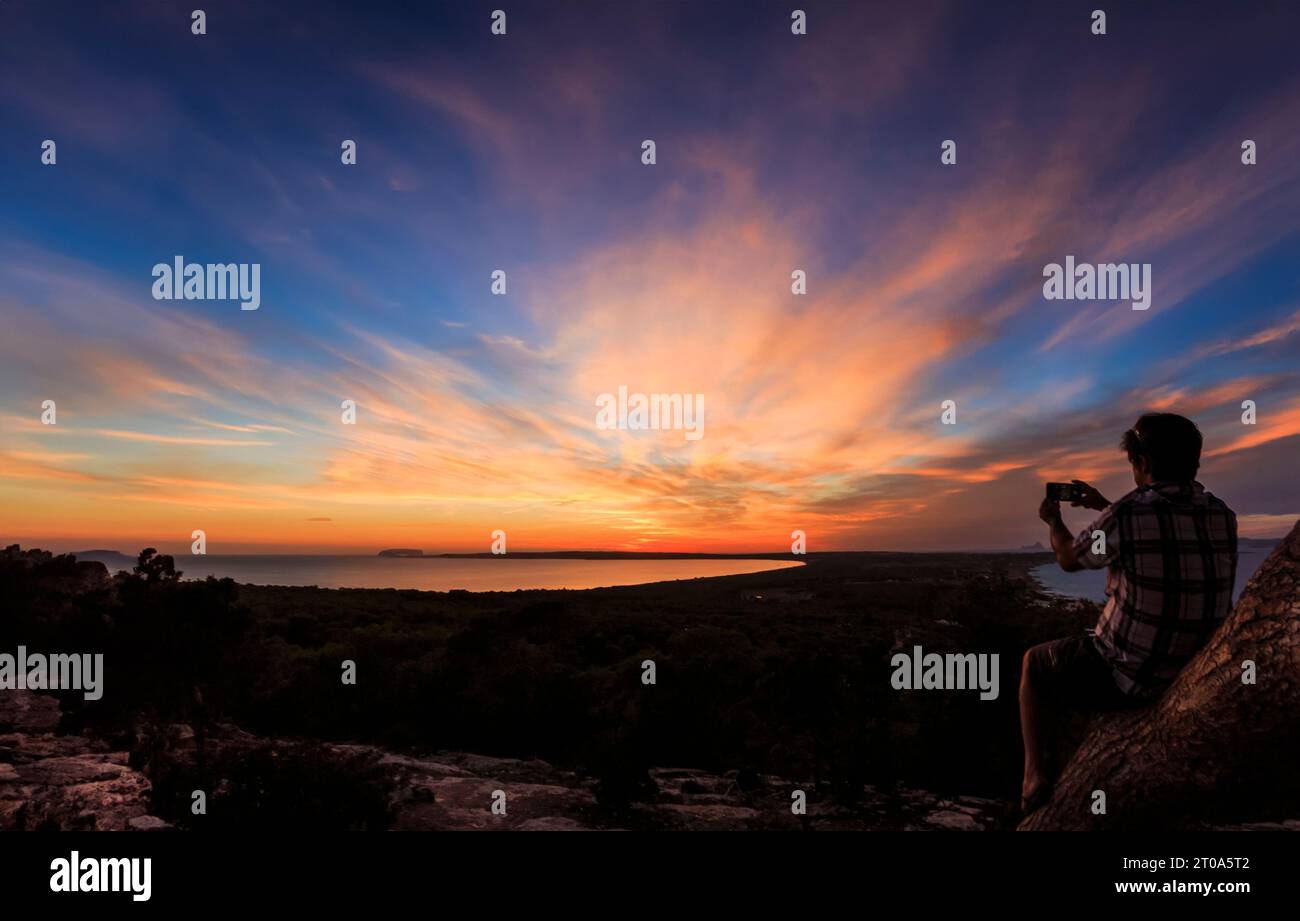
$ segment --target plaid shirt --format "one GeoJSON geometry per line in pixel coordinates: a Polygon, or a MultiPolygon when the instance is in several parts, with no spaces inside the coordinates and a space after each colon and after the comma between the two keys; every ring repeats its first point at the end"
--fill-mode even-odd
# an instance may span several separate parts
{"type": "Polygon", "coordinates": [[[1074,544],[1079,564],[1089,569],[1109,568],[1106,591],[1108,599],[1092,635],[1098,651],[1111,666],[1119,690],[1138,698],[1157,697],[1210,637],[1230,611],[1238,558],[1236,516],[1225,504],[1194,481],[1190,484],[1158,483],[1136,489],[1108,507],[1092,525],[1080,532],[1074,544]],[[1105,532],[1104,553],[1094,553],[1093,531],[1105,532]]]}

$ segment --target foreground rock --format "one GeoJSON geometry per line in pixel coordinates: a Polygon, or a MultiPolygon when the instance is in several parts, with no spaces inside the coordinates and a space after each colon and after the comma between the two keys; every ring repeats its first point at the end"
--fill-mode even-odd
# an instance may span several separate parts
{"type": "Polygon", "coordinates": [[[125,830],[150,811],[151,783],[143,774],[129,767],[127,753],[109,751],[105,744],[77,735],[57,735],[60,711],[56,698],[25,691],[6,691],[0,695],[0,830],[125,830]]]}
{"type": "MultiPolygon", "coordinates": [[[[637,786],[635,796],[615,797],[596,780],[536,759],[499,758],[458,752],[413,756],[366,745],[298,743],[263,739],[230,726],[217,726],[205,740],[205,756],[210,764],[239,765],[304,763],[305,767],[278,776],[347,777],[336,787],[382,789],[384,827],[400,830],[603,830],[607,829],[738,830],[945,830],[974,831],[1010,827],[1014,820],[1008,803],[973,797],[946,797],[919,790],[864,787],[859,800],[842,805],[808,786],[769,776],[740,777],[736,771],[720,774],[688,769],[652,768],[637,786]],[[793,790],[806,790],[807,815],[791,814],[793,790]],[[491,805],[505,793],[505,815],[495,814],[491,805]]],[[[192,734],[178,726],[168,760],[183,771],[193,767],[196,752],[192,734]]],[[[225,808],[223,801],[233,802],[232,784],[216,782],[210,815],[225,808]]],[[[355,821],[356,810],[340,822],[355,821]]]]}
{"type": "MultiPolygon", "coordinates": [[[[685,769],[653,769],[638,787],[636,798],[612,803],[597,781],[537,760],[499,758],[453,752],[414,757],[364,745],[326,745],[261,738],[229,725],[212,727],[204,739],[206,770],[229,775],[204,783],[189,781],[198,775],[197,741],[189,726],[170,726],[164,754],[146,766],[134,767],[131,755],[83,735],[58,735],[59,709],[54,697],[26,692],[0,694],[0,830],[163,830],[228,820],[233,813],[257,815],[239,800],[241,788],[260,787],[264,778],[254,765],[303,763],[303,771],[289,774],[288,785],[326,775],[342,779],[332,791],[373,788],[381,799],[382,823],[363,826],[410,830],[562,830],[641,829],[713,830],[816,829],[873,830],[892,829],[976,831],[1008,826],[1008,804],[971,797],[944,797],[922,791],[864,789],[858,802],[843,806],[807,787],[807,815],[791,814],[791,793],[800,786],[769,776],[740,777],[685,769]],[[185,777],[180,786],[185,797],[194,785],[209,787],[208,816],[190,816],[187,797],[170,816],[155,816],[154,790],[146,770],[164,770],[169,778],[185,777]],[[505,792],[506,815],[492,813],[495,791],[505,792]]],[[[354,818],[340,813],[339,826],[356,825],[354,818]]]]}
{"type": "Polygon", "coordinates": [[[543,762],[452,753],[420,758],[400,756],[361,747],[347,746],[351,753],[369,753],[388,769],[394,781],[394,828],[409,830],[577,830],[602,829],[726,830],[829,829],[858,830],[986,830],[1007,825],[1007,804],[973,797],[947,798],[916,790],[881,791],[865,786],[860,802],[840,806],[818,796],[809,785],[807,816],[792,815],[791,795],[798,785],[761,775],[742,789],[735,772],[720,775],[688,769],[651,769],[643,798],[614,808],[602,801],[597,782],[543,762]],[[506,815],[494,815],[490,808],[495,790],[506,792],[506,815]]]}

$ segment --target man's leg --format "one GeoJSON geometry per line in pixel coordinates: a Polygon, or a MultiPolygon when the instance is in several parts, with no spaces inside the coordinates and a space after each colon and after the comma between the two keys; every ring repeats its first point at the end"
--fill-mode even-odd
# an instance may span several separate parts
{"type": "Polygon", "coordinates": [[[1102,708],[1118,694],[1108,665],[1100,658],[1090,638],[1084,633],[1035,646],[1027,651],[1023,660],[1019,699],[1025,758],[1022,785],[1022,808],[1028,812],[1046,803],[1060,767],[1059,760],[1063,746],[1063,723],[1072,712],[1086,712],[1102,708]]]}
{"type": "Polygon", "coordinates": [[[1022,662],[1022,672],[1019,690],[1019,702],[1024,752],[1024,769],[1022,781],[1022,808],[1027,812],[1037,807],[1049,788],[1049,780],[1046,768],[1047,759],[1046,740],[1047,730],[1045,718],[1047,707],[1040,689],[1036,688],[1034,682],[1035,670],[1033,666],[1035,657],[1047,654],[1044,644],[1032,648],[1026,652],[1022,662]]]}

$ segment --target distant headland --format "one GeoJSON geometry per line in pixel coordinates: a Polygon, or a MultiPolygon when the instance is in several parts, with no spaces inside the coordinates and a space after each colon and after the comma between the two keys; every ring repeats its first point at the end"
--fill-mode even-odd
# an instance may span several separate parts
{"type": "Polygon", "coordinates": [[[418,549],[393,548],[379,551],[378,557],[396,557],[442,559],[558,559],[581,560],[621,560],[744,559],[789,559],[794,555],[789,552],[718,553],[690,552],[614,551],[586,550],[511,552],[507,554],[494,554],[490,552],[450,553],[430,554],[418,549]]]}

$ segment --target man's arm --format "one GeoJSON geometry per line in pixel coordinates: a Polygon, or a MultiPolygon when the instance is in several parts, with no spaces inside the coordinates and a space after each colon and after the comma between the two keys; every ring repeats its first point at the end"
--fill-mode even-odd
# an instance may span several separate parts
{"type": "MultiPolygon", "coordinates": [[[[1045,498],[1040,506],[1039,517],[1050,526],[1050,542],[1058,563],[1064,571],[1071,572],[1102,567],[1106,562],[1106,557],[1093,556],[1090,544],[1072,534],[1063,522],[1058,501],[1051,498],[1045,498]]],[[[1082,507],[1105,512],[1111,503],[1095,488],[1078,479],[1072,482],[1080,489],[1080,499],[1071,504],[1075,507],[1082,507]]],[[[1108,519],[1104,514],[1093,526],[1103,525],[1108,519]]],[[[1112,530],[1108,524],[1102,530],[1112,530]]]]}
{"type": "Polygon", "coordinates": [[[1045,498],[1040,506],[1039,517],[1050,526],[1050,542],[1058,563],[1064,571],[1071,572],[1078,571],[1084,568],[1078,561],[1074,535],[1068,529],[1064,523],[1060,513],[1059,501],[1051,498],[1045,498]]]}

